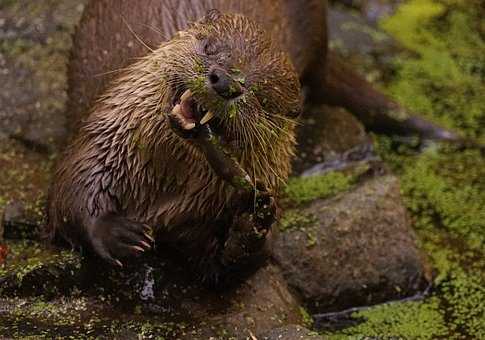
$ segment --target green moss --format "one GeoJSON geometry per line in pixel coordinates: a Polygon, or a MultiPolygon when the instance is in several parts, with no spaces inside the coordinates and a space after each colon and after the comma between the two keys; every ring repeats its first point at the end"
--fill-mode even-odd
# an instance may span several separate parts
{"type": "Polygon", "coordinates": [[[300,314],[302,318],[302,325],[307,328],[312,328],[314,321],[312,317],[304,307],[300,307],[300,314]]]}
{"type": "MultiPolygon", "coordinates": [[[[38,286],[46,286],[46,294],[50,288],[54,289],[57,287],[47,287],[55,277],[67,278],[64,276],[75,275],[71,270],[80,269],[80,257],[73,253],[68,251],[58,252],[49,250],[42,247],[37,243],[29,241],[19,241],[15,242],[7,242],[9,252],[4,264],[0,268],[0,281],[2,281],[2,288],[6,288],[10,290],[14,290],[21,287],[25,278],[29,276],[39,280],[38,286]],[[46,276],[52,276],[50,279],[46,276]],[[63,271],[65,275],[62,275],[63,271]]],[[[34,281],[29,284],[36,284],[34,281]]]]}
{"type": "Polygon", "coordinates": [[[441,312],[438,299],[431,299],[425,303],[421,302],[411,302],[385,305],[361,312],[355,313],[353,317],[360,318],[364,318],[368,321],[359,325],[330,336],[329,339],[348,339],[349,336],[353,336],[360,340],[366,337],[381,337],[388,338],[393,337],[415,339],[431,339],[445,336],[448,332],[444,325],[445,321],[441,312]]]}
{"type": "Polygon", "coordinates": [[[485,41],[483,37],[485,29],[480,23],[485,13],[478,0],[465,1],[455,0],[411,0],[402,5],[396,15],[382,22],[382,27],[414,54],[404,55],[396,61],[396,76],[386,90],[407,107],[447,126],[460,129],[469,136],[480,137],[483,128],[485,107],[485,82],[483,81],[485,73],[485,41]]]}
{"type": "Polygon", "coordinates": [[[363,312],[355,313],[356,318],[364,318],[368,321],[359,325],[348,329],[338,334],[334,334],[330,339],[344,339],[350,336],[356,336],[357,338],[372,337],[382,337],[386,338],[393,337],[411,339],[432,339],[445,336],[448,332],[444,325],[445,321],[441,312],[438,299],[431,299],[426,302],[410,302],[380,306],[363,312]]]}
{"type": "MultiPolygon", "coordinates": [[[[394,168],[401,178],[401,185],[407,207],[414,214],[416,228],[424,230],[428,229],[441,228],[467,241],[469,246],[473,248],[482,248],[485,243],[485,180],[485,160],[478,150],[469,150],[462,152],[429,150],[420,156],[386,153],[381,153],[394,168]]],[[[381,138],[381,149],[383,144],[381,138]]]]}
{"type": "Polygon", "coordinates": [[[279,229],[283,232],[298,231],[302,232],[306,235],[307,239],[307,247],[311,247],[317,244],[316,228],[317,226],[316,224],[317,220],[315,216],[308,214],[302,213],[296,210],[287,210],[281,219],[279,225],[279,229]]]}
{"type": "Polygon", "coordinates": [[[291,201],[297,204],[302,204],[307,203],[315,199],[324,199],[349,189],[354,181],[354,177],[337,172],[329,172],[328,174],[322,175],[294,178],[290,179],[285,191],[286,194],[291,201]]]}
{"type": "MultiPolygon", "coordinates": [[[[352,315],[357,320],[364,320],[360,324],[340,331],[327,334],[332,339],[376,337],[391,337],[415,339],[485,339],[485,260],[485,159],[481,151],[475,149],[459,150],[448,147],[431,147],[421,154],[416,153],[414,149],[401,145],[397,147],[389,137],[376,137],[379,153],[400,177],[404,201],[410,212],[422,246],[436,271],[432,295],[421,301],[411,302],[401,302],[375,307],[352,315]]],[[[442,0],[411,0],[404,3],[396,14],[383,22],[381,26],[411,52],[401,53],[396,62],[395,75],[387,86],[388,92],[400,101],[404,106],[424,115],[430,119],[458,130],[471,137],[482,138],[485,134],[485,89],[484,85],[485,45],[483,38],[485,27],[482,19],[485,12],[478,1],[442,0]]]]}
{"type": "Polygon", "coordinates": [[[316,221],[315,217],[311,215],[303,214],[296,210],[288,210],[283,216],[280,222],[280,230],[284,232],[284,231],[288,231],[297,229],[301,229],[306,227],[310,227],[314,225],[316,221]]]}

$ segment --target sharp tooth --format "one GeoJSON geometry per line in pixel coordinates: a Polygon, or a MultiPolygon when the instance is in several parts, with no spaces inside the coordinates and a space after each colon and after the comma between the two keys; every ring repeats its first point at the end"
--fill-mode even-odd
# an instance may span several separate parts
{"type": "Polygon", "coordinates": [[[179,115],[181,112],[181,107],[178,103],[177,106],[176,104],[172,110],[172,113],[175,114],[179,115]]]}
{"type": "Polygon", "coordinates": [[[195,128],[196,124],[194,123],[187,123],[186,125],[185,123],[184,129],[189,130],[191,130],[195,128]]]}
{"type": "Polygon", "coordinates": [[[187,89],[181,97],[181,101],[185,101],[186,100],[192,96],[191,90],[189,88],[188,91],[187,89]]]}
{"type": "Polygon", "coordinates": [[[214,116],[214,113],[212,111],[208,111],[202,119],[201,118],[200,124],[203,125],[210,121],[214,116]]]}

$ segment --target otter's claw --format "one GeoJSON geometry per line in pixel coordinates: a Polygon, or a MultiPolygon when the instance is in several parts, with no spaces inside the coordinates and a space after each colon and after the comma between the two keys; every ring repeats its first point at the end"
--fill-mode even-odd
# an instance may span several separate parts
{"type": "Polygon", "coordinates": [[[148,235],[148,227],[144,224],[132,221],[120,216],[112,215],[109,215],[98,218],[89,230],[89,235],[91,246],[95,253],[108,262],[115,266],[122,267],[121,259],[139,255],[151,249],[153,241],[152,237],[148,235]]]}

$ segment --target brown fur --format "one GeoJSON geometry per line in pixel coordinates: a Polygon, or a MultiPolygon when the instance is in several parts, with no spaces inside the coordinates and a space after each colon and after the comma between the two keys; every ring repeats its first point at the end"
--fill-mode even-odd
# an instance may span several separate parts
{"type": "Polygon", "coordinates": [[[301,109],[298,77],[289,59],[257,24],[240,15],[216,15],[191,26],[122,71],[95,104],[58,168],[49,196],[49,227],[52,234],[60,234],[74,245],[84,245],[115,264],[120,254],[128,253],[117,249],[138,246],[147,239],[142,237],[135,242],[110,245],[122,230],[118,230],[120,224],[140,235],[143,226],[148,225],[155,229],[158,242],[184,249],[187,257],[209,260],[219,254],[224,242],[224,236],[239,217],[234,216],[234,207],[238,198],[236,190],[215,173],[200,150],[191,142],[180,137],[171,130],[167,116],[175,102],[186,89],[191,89],[198,103],[217,113],[221,120],[219,128],[225,140],[230,141],[233,153],[255,182],[259,182],[275,195],[288,176],[295,143],[293,114],[301,109]],[[214,64],[244,75],[245,94],[231,104],[219,97],[206,83],[208,69],[214,64]],[[206,53],[207,44],[220,53],[213,56],[206,53]],[[235,115],[229,115],[232,104],[236,109],[235,115]],[[103,227],[113,231],[104,231],[99,235],[103,227]]]}
{"type": "Polygon", "coordinates": [[[74,45],[69,70],[69,122],[71,131],[76,131],[80,120],[113,78],[125,67],[131,64],[138,58],[147,54],[150,48],[157,48],[162,42],[170,40],[178,31],[186,29],[190,23],[200,19],[209,9],[217,9],[224,13],[240,13],[260,24],[270,35],[272,40],[289,54],[297,73],[304,83],[317,82],[323,73],[327,46],[326,29],[326,1],[318,0],[303,1],[293,0],[136,0],[136,7],[131,0],[99,0],[90,2],[85,10],[81,23],[74,37],[74,45]]]}

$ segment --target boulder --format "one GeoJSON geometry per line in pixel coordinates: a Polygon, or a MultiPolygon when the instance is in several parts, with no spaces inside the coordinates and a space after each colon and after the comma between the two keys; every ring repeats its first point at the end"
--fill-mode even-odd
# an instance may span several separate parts
{"type": "Polygon", "coordinates": [[[278,267],[267,263],[243,282],[223,291],[209,290],[196,284],[186,268],[163,256],[148,254],[127,264],[124,269],[115,269],[94,259],[85,258],[82,262],[77,254],[46,249],[30,241],[19,244],[9,242],[11,251],[4,267],[0,267],[0,284],[2,288],[0,303],[0,324],[9,325],[0,329],[0,337],[50,336],[55,337],[61,330],[63,335],[77,337],[81,334],[94,334],[109,338],[132,339],[159,337],[183,339],[211,339],[230,338],[243,339],[291,324],[301,324],[303,320],[299,301],[290,293],[278,267]]]}
{"type": "Polygon", "coordinates": [[[52,150],[54,145],[65,137],[65,119],[64,110],[66,78],[66,62],[71,43],[71,35],[82,11],[84,0],[47,2],[21,0],[0,5],[0,72],[2,81],[0,95],[0,142],[7,137],[12,137],[38,150],[52,150]]]}
{"type": "Polygon", "coordinates": [[[375,159],[373,151],[372,141],[366,133],[364,127],[355,117],[345,110],[322,105],[320,106],[306,108],[299,127],[297,139],[298,143],[298,148],[297,155],[293,162],[293,173],[298,174],[304,173],[309,174],[322,173],[330,170],[343,169],[351,164],[355,165],[355,163],[375,159]]]}
{"type": "Polygon", "coordinates": [[[274,245],[275,257],[289,285],[305,303],[312,313],[319,313],[340,310],[357,306],[369,305],[410,296],[422,290],[430,280],[430,271],[417,246],[414,233],[410,226],[408,215],[401,199],[398,179],[390,174],[367,180],[351,191],[327,200],[317,200],[297,212],[304,217],[296,220],[296,224],[280,234],[274,245]],[[298,225],[298,221],[305,221],[304,225],[298,225]]]}

